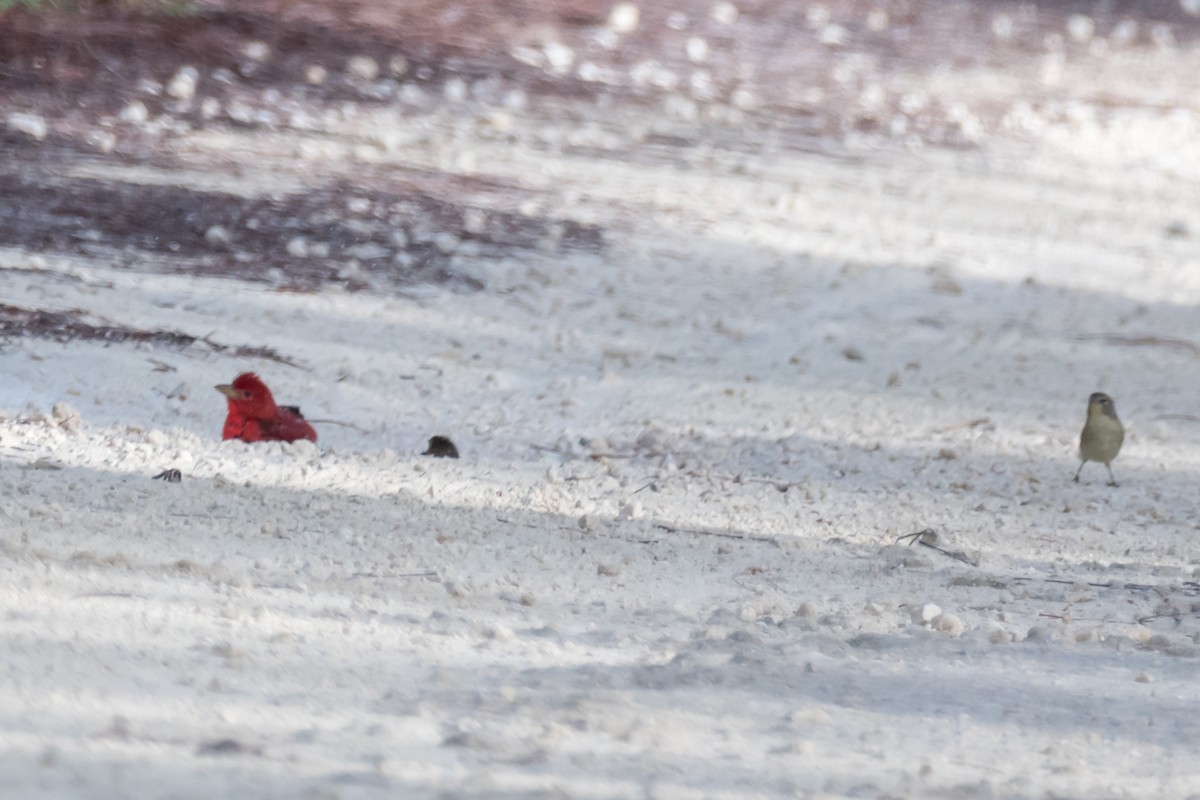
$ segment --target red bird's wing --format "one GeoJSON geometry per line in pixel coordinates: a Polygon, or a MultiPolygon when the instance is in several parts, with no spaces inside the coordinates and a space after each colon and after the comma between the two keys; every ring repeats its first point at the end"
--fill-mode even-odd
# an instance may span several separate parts
{"type": "Polygon", "coordinates": [[[304,439],[314,442],[318,439],[315,429],[297,412],[289,408],[282,408],[273,419],[262,421],[262,438],[268,440],[280,440],[289,442],[304,439]]]}

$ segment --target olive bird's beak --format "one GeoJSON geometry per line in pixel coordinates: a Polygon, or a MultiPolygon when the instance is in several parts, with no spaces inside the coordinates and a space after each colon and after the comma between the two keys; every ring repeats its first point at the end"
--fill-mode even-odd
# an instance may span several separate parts
{"type": "Polygon", "coordinates": [[[235,399],[239,396],[237,391],[230,385],[226,384],[216,385],[214,388],[219,392],[231,399],[235,399]]]}

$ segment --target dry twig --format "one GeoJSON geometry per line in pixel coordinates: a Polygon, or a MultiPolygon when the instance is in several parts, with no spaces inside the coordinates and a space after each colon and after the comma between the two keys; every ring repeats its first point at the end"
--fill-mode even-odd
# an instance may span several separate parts
{"type": "Polygon", "coordinates": [[[908,538],[908,545],[918,544],[935,550],[949,557],[975,567],[979,566],[978,562],[970,557],[965,552],[947,550],[937,545],[938,535],[931,527],[916,532],[896,537],[895,542],[899,542],[908,538]]]}

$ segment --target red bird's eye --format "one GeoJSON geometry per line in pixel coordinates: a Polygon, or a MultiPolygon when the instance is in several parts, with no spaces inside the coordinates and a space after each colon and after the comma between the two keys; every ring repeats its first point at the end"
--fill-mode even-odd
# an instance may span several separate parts
{"type": "Polygon", "coordinates": [[[249,398],[252,396],[252,392],[249,390],[243,390],[242,394],[244,398],[249,398]]]}

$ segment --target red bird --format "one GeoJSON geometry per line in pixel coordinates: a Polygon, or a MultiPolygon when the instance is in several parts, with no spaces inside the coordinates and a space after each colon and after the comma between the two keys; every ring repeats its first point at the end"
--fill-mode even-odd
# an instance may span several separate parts
{"type": "Polygon", "coordinates": [[[216,385],[216,389],[227,397],[228,411],[222,434],[223,440],[238,439],[247,442],[270,441],[293,441],[304,439],[315,442],[317,438],[316,430],[303,418],[298,407],[288,406],[277,406],[269,389],[255,373],[246,372],[237,376],[231,384],[216,385]]]}

